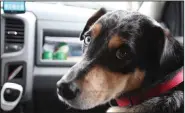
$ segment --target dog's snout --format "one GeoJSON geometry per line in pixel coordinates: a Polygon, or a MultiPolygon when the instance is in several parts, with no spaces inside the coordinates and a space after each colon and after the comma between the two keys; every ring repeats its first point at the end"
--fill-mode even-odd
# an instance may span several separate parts
{"type": "Polygon", "coordinates": [[[77,95],[79,91],[79,88],[75,85],[72,83],[59,83],[61,84],[57,83],[58,93],[59,95],[65,99],[70,100],[74,99],[77,95]]]}

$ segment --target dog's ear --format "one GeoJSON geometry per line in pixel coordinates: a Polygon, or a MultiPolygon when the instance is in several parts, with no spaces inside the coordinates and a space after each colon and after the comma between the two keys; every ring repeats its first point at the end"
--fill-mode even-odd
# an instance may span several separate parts
{"type": "Polygon", "coordinates": [[[83,34],[89,29],[91,25],[97,21],[97,20],[103,15],[108,11],[104,8],[100,8],[98,11],[89,18],[83,30],[80,35],[80,40],[83,40],[83,34]]]}
{"type": "MultiPolygon", "coordinates": [[[[150,50],[148,50],[153,52],[151,53],[155,53],[156,56],[157,54],[156,59],[158,56],[159,60],[163,51],[165,40],[165,38],[167,34],[164,33],[168,33],[164,31],[167,31],[160,26],[154,26],[151,30],[150,32],[153,34],[150,36],[150,44],[148,45],[150,50]]],[[[152,54],[152,58],[153,60],[153,56],[152,54]]]]}

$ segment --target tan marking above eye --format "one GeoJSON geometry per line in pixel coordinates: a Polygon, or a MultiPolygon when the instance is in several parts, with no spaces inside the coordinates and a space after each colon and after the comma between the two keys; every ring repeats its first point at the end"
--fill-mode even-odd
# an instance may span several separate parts
{"type": "Polygon", "coordinates": [[[100,23],[98,23],[94,24],[90,29],[91,29],[91,34],[92,38],[96,38],[100,33],[102,26],[100,23]]]}
{"type": "Polygon", "coordinates": [[[126,40],[125,40],[121,37],[116,34],[114,35],[113,35],[109,41],[108,46],[110,48],[117,48],[121,46],[126,40]]]}

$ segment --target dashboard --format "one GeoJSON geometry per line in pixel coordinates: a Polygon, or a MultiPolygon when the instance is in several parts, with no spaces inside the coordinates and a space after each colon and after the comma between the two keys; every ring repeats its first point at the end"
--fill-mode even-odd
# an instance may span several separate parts
{"type": "Polygon", "coordinates": [[[69,61],[67,60],[43,60],[42,57],[43,50],[43,46],[45,42],[45,37],[50,37],[51,40],[56,42],[62,39],[66,39],[68,42],[70,38],[74,42],[78,42],[79,46],[81,43],[78,37],[84,26],[87,20],[96,10],[91,9],[60,5],[48,4],[42,3],[26,2],[26,12],[22,14],[8,14],[4,13],[1,8],[1,51],[1,65],[0,63],[1,71],[0,82],[1,86],[6,82],[10,82],[17,83],[23,86],[23,96],[19,105],[23,106],[24,112],[28,113],[53,112],[60,112],[66,110],[66,106],[59,101],[56,95],[56,82],[67,72],[70,67],[76,63],[76,60],[69,61]],[[18,67],[22,67],[20,71],[17,76],[10,80],[11,73],[15,71],[18,67]],[[52,100],[55,104],[51,104],[52,100]],[[52,108],[48,106],[53,106],[52,108]]]}

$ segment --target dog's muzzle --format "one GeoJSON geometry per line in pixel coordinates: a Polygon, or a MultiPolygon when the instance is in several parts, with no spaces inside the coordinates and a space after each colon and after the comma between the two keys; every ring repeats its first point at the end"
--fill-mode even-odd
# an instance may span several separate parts
{"type": "Polygon", "coordinates": [[[72,100],[76,97],[77,97],[80,92],[80,88],[79,87],[75,81],[78,76],[82,75],[82,73],[85,73],[83,71],[85,68],[86,67],[89,65],[89,62],[85,60],[81,60],[83,61],[79,62],[72,67],[71,68],[57,83],[57,91],[58,95],[62,97],[65,100],[72,100]]]}
{"type": "Polygon", "coordinates": [[[75,98],[78,94],[80,90],[78,89],[80,88],[76,87],[78,86],[73,83],[63,83],[59,81],[58,83],[57,81],[57,93],[63,98],[67,100],[71,100],[75,98]]]}
{"type": "Polygon", "coordinates": [[[70,100],[74,99],[77,95],[79,91],[79,89],[75,83],[73,82],[75,81],[73,81],[76,75],[75,76],[76,69],[75,71],[76,67],[77,66],[73,66],[68,72],[68,73],[65,74],[57,83],[57,91],[58,95],[62,97],[62,98],[66,100],[70,100]]]}

